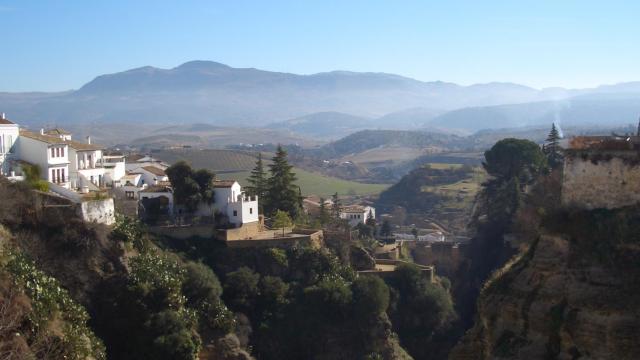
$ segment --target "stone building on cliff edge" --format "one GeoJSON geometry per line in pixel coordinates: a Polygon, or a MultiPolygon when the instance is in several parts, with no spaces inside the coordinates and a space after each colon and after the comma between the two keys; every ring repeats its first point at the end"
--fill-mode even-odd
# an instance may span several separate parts
{"type": "Polygon", "coordinates": [[[562,204],[590,210],[601,208],[611,209],[640,204],[640,136],[582,136],[571,139],[565,151],[562,186],[562,204]]]}

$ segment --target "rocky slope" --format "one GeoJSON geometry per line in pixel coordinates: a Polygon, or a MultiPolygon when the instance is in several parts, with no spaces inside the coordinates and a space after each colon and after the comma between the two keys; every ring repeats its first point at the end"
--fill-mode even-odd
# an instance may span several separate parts
{"type": "Polygon", "coordinates": [[[475,325],[449,355],[451,360],[483,359],[640,359],[640,290],[640,243],[637,229],[639,225],[637,208],[627,210],[565,213],[557,217],[528,249],[505,266],[486,284],[480,295],[475,325]]]}

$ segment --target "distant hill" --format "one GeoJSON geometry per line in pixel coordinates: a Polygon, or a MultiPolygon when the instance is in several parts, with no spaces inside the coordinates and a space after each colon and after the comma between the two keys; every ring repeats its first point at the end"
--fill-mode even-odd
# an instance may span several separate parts
{"type": "Polygon", "coordinates": [[[548,99],[550,93],[514,84],[494,83],[465,86],[442,82],[423,82],[393,74],[338,71],[308,75],[274,72],[250,68],[236,68],[210,61],[191,61],[171,69],[164,69],[148,66],[97,77],[77,90],[57,93],[0,93],[0,109],[22,124],[33,125],[52,123],[62,126],[78,123],[95,122],[128,122],[162,124],[202,123],[229,126],[261,126],[284,119],[291,119],[319,112],[339,112],[368,117],[379,117],[389,113],[420,107],[446,109],[525,102],[548,99]]]}
{"type": "Polygon", "coordinates": [[[372,127],[372,120],[368,118],[336,112],[320,112],[299,117],[282,122],[273,123],[267,126],[267,128],[294,133],[298,135],[326,140],[334,140],[348,135],[357,131],[372,127]]]}
{"type": "Polygon", "coordinates": [[[583,95],[560,101],[551,101],[482,107],[473,107],[456,110],[443,114],[425,123],[424,128],[445,128],[470,133],[486,129],[514,128],[530,126],[549,126],[554,122],[563,126],[616,126],[636,123],[640,112],[640,93],[602,93],[583,95]]]}
{"type": "Polygon", "coordinates": [[[335,158],[347,155],[360,153],[371,149],[397,146],[422,149],[429,147],[454,147],[463,143],[458,143],[463,139],[455,135],[448,134],[417,131],[379,130],[364,130],[353,134],[310,151],[317,156],[329,158],[335,158]]]}

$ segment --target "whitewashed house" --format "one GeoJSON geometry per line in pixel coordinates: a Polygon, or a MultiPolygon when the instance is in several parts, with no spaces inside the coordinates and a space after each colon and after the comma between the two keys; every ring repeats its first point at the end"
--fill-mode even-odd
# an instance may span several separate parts
{"type": "Polygon", "coordinates": [[[5,163],[7,159],[14,151],[13,147],[19,136],[19,129],[18,125],[6,119],[5,113],[1,113],[0,116],[0,175],[9,175],[9,170],[5,163]]]}
{"type": "Polygon", "coordinates": [[[102,164],[105,170],[105,182],[108,186],[117,187],[123,186],[122,180],[126,175],[126,161],[124,155],[115,153],[102,153],[102,164]]]}
{"type": "Polygon", "coordinates": [[[348,221],[351,226],[355,226],[360,223],[365,224],[369,217],[375,219],[375,208],[369,206],[353,205],[351,206],[344,206],[340,208],[339,215],[341,219],[349,220],[348,221]]]}
{"type": "Polygon", "coordinates": [[[214,184],[215,195],[214,208],[219,212],[226,215],[231,223],[238,227],[244,224],[257,222],[259,221],[258,206],[258,196],[250,196],[244,193],[239,183],[233,180],[216,180],[214,184]]]}
{"type": "Polygon", "coordinates": [[[164,170],[170,166],[166,163],[160,160],[147,155],[142,156],[140,155],[130,155],[127,157],[126,168],[127,171],[138,171],[136,170],[143,167],[152,166],[164,170]]]}
{"type": "Polygon", "coordinates": [[[168,177],[163,169],[153,166],[144,166],[129,172],[129,174],[141,174],[141,185],[149,185],[147,186],[157,185],[161,183],[170,181],[168,177]]]}
{"type": "Polygon", "coordinates": [[[69,144],[71,181],[71,186],[75,189],[79,189],[84,191],[89,190],[99,190],[99,188],[105,186],[105,169],[102,163],[102,147],[91,143],[90,137],[87,137],[87,142],[83,143],[71,140],[65,141],[69,144]]]}
{"type": "Polygon", "coordinates": [[[20,128],[18,140],[15,145],[16,158],[39,167],[41,171],[41,176],[43,179],[67,189],[71,188],[69,177],[69,146],[67,142],[58,137],[45,135],[43,130],[39,133],[34,133],[20,128]]]}

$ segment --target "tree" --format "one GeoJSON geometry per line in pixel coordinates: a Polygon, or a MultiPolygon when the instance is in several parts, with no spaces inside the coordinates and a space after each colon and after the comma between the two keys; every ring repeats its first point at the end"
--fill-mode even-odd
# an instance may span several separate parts
{"type": "Polygon", "coordinates": [[[299,189],[295,183],[297,179],[295,175],[292,171],[293,166],[290,165],[287,160],[287,152],[280,146],[278,146],[276,153],[272,160],[272,164],[269,165],[271,175],[268,181],[268,192],[267,201],[265,205],[265,209],[267,213],[274,214],[278,210],[282,210],[288,212],[291,218],[296,218],[300,210],[299,205],[300,201],[299,196],[299,189]]]}
{"type": "Polygon", "coordinates": [[[483,167],[489,174],[499,181],[506,182],[514,178],[518,178],[523,184],[531,181],[546,165],[546,158],[537,144],[528,140],[509,138],[498,141],[490,150],[485,152],[485,162],[483,162],[483,167]]]}
{"type": "Polygon", "coordinates": [[[208,204],[212,204],[214,201],[214,191],[213,182],[215,177],[214,173],[206,169],[199,169],[193,173],[193,177],[194,181],[198,184],[201,197],[202,201],[208,204]]]}
{"type": "Polygon", "coordinates": [[[268,186],[268,180],[266,171],[265,171],[262,159],[262,154],[258,152],[258,159],[255,166],[247,180],[250,185],[246,186],[247,193],[250,195],[259,197],[261,210],[264,206],[263,202],[267,200],[265,195],[267,194],[268,186]]]}
{"type": "Polygon", "coordinates": [[[172,185],[174,199],[176,204],[185,206],[188,211],[193,211],[197,208],[198,204],[201,200],[200,188],[197,182],[193,178],[193,171],[190,165],[184,161],[179,161],[165,170],[165,171],[172,185]]]}
{"type": "Polygon", "coordinates": [[[260,277],[261,276],[249,268],[243,266],[237,270],[228,274],[225,282],[223,294],[226,302],[235,310],[249,312],[251,311],[259,292],[259,288],[258,286],[260,277]]]}
{"type": "Polygon", "coordinates": [[[326,207],[325,201],[327,201],[323,198],[320,198],[319,216],[318,217],[319,220],[321,225],[325,225],[329,222],[331,217],[326,207]]]}
{"type": "Polygon", "coordinates": [[[390,224],[388,220],[384,220],[381,227],[380,234],[380,235],[384,237],[387,237],[391,236],[392,232],[392,229],[390,224]]]}
{"type": "Polygon", "coordinates": [[[194,171],[189,164],[184,161],[179,161],[165,170],[173,189],[173,194],[176,204],[184,206],[190,213],[196,210],[200,202],[211,204],[214,200],[214,195],[213,180],[215,176],[211,171],[205,169],[201,169],[194,171]]]}
{"type": "Polygon", "coordinates": [[[341,205],[339,199],[337,191],[332,197],[332,214],[333,219],[338,220],[340,219],[340,209],[341,205]]]}
{"type": "Polygon", "coordinates": [[[30,164],[23,164],[22,169],[26,183],[31,187],[37,190],[46,192],[50,189],[47,181],[41,179],[41,170],[38,165],[30,164]]]}
{"type": "Polygon", "coordinates": [[[285,228],[293,225],[293,222],[288,213],[284,211],[278,210],[277,209],[275,216],[274,215],[273,227],[276,228],[282,228],[283,233],[283,237],[285,233],[285,228]]]}
{"type": "Polygon", "coordinates": [[[354,281],[352,285],[353,300],[356,313],[360,315],[363,318],[367,318],[373,315],[384,313],[389,305],[390,295],[389,289],[382,279],[376,276],[361,276],[354,281]]]}
{"type": "Polygon", "coordinates": [[[563,157],[559,143],[561,137],[557,128],[553,123],[552,128],[545,141],[543,148],[543,150],[547,158],[548,165],[553,169],[557,168],[558,166],[562,165],[563,161],[563,157]]]}

